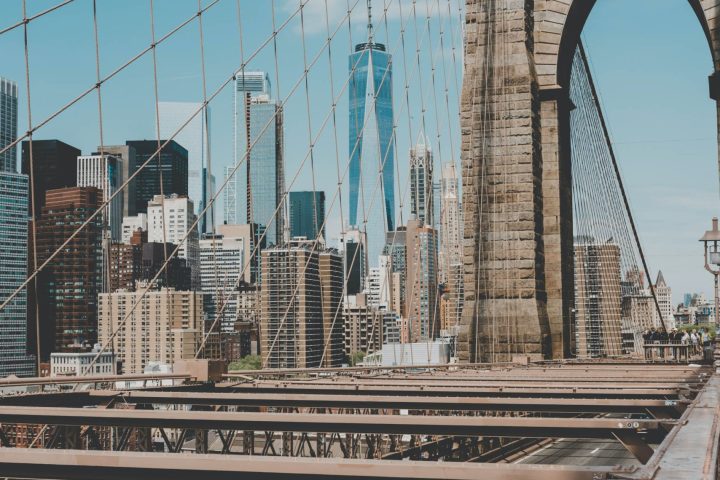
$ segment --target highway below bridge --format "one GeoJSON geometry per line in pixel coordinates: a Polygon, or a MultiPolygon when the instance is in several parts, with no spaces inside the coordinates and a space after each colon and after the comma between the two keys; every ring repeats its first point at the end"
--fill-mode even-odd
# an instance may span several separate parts
{"type": "Polygon", "coordinates": [[[720,378],[712,366],[624,362],[565,362],[519,365],[463,365],[406,369],[371,367],[344,369],[234,371],[210,381],[190,372],[177,372],[171,376],[0,380],[0,477],[12,478],[74,480],[153,479],[302,479],[317,478],[380,479],[414,478],[423,479],[717,479],[720,378]]]}

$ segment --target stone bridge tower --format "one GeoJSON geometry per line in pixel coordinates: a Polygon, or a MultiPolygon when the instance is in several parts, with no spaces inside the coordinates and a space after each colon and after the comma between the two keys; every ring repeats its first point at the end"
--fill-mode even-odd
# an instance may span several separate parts
{"type": "MultiPolygon", "coordinates": [[[[500,362],[510,360],[513,355],[528,355],[536,359],[557,359],[572,356],[574,340],[572,312],[574,295],[573,272],[573,247],[569,117],[570,113],[569,88],[571,61],[583,27],[596,0],[466,0],[465,70],[461,111],[463,203],[465,219],[464,241],[465,303],[458,350],[461,361],[480,362],[500,362]]],[[[720,93],[720,0],[688,0],[708,38],[714,66],[710,80],[710,96],[717,101],[720,93]]]]}

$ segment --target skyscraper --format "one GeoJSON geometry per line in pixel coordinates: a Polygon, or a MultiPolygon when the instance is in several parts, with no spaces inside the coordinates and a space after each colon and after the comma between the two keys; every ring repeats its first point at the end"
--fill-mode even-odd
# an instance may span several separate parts
{"type": "Polygon", "coordinates": [[[349,225],[363,229],[367,218],[368,257],[374,265],[383,247],[385,231],[395,230],[394,154],[392,76],[391,55],[387,52],[384,44],[374,42],[370,5],[368,5],[368,37],[366,42],[357,44],[354,51],[349,57],[349,70],[350,74],[349,97],[349,225]],[[382,214],[375,213],[379,208],[382,214]],[[373,202],[373,195],[378,198],[373,202]]]}
{"type": "MultiPolygon", "coordinates": [[[[15,82],[0,77],[0,151],[15,140],[17,136],[18,114],[18,90],[15,82]]],[[[13,173],[17,171],[17,147],[13,146],[0,154],[0,171],[13,173]]]]}
{"type": "Polygon", "coordinates": [[[267,248],[262,255],[262,275],[260,329],[263,355],[267,357],[267,367],[272,368],[294,367],[305,368],[321,366],[339,366],[344,358],[342,302],[342,259],[335,249],[324,249],[313,241],[291,240],[288,244],[267,248]]]}
{"type": "MultiPolygon", "coordinates": [[[[33,203],[34,205],[34,220],[39,219],[45,204],[45,197],[48,190],[72,187],[76,186],[77,176],[77,157],[81,155],[80,150],[59,140],[32,140],[32,147],[34,190],[34,195],[30,202],[29,213],[33,214],[33,203]]],[[[30,141],[22,141],[22,173],[30,176],[30,141]]]]}
{"type": "Polygon", "coordinates": [[[235,236],[219,234],[205,236],[200,242],[200,253],[201,287],[202,292],[212,297],[217,315],[222,310],[222,316],[220,322],[220,331],[225,332],[233,332],[237,318],[238,300],[238,288],[245,261],[244,255],[246,249],[244,236],[235,236]]]}
{"type": "MultiPolygon", "coordinates": [[[[28,223],[27,219],[28,191],[28,176],[13,171],[0,171],[0,266],[0,302],[4,302],[26,279],[28,265],[28,223]]],[[[25,376],[33,376],[35,372],[35,360],[26,354],[28,343],[27,304],[27,291],[23,288],[0,313],[0,378],[10,375],[25,376]]],[[[35,345],[31,345],[31,350],[35,351],[35,345]]]]}
{"type": "MultiPolygon", "coordinates": [[[[210,170],[211,163],[209,134],[210,130],[210,107],[202,108],[202,103],[192,102],[159,102],[159,138],[172,138],[188,150],[188,196],[194,201],[195,215],[200,215],[207,205],[214,192],[214,179],[210,170]],[[199,111],[196,116],[176,134],[186,121],[199,111]]],[[[214,208],[210,207],[206,215],[200,218],[199,229],[200,234],[212,231],[212,221],[214,221],[214,208]]]]}
{"type": "Polygon", "coordinates": [[[431,147],[426,142],[424,134],[421,134],[416,145],[410,149],[410,182],[411,204],[411,214],[421,221],[426,225],[434,228],[434,212],[433,169],[433,159],[431,147]]]}
{"type": "Polygon", "coordinates": [[[290,237],[305,237],[310,240],[314,240],[318,237],[318,233],[322,226],[322,237],[325,238],[325,192],[321,191],[300,191],[289,193],[289,211],[290,237]]]}
{"type": "MultiPolygon", "coordinates": [[[[135,192],[135,213],[147,213],[148,201],[152,200],[155,195],[163,194],[167,196],[172,194],[188,196],[188,151],[182,146],[173,140],[166,145],[158,156],[154,157],[133,180],[135,192]]],[[[158,140],[139,140],[137,141],[127,141],[126,145],[133,147],[136,153],[136,171],[158,150],[158,140]]],[[[160,145],[164,144],[167,140],[160,140],[160,145]]]]}
{"type": "MultiPolygon", "coordinates": [[[[97,339],[97,301],[102,285],[102,240],[103,226],[100,217],[96,216],[70,242],[38,276],[38,290],[36,298],[40,322],[41,359],[47,360],[51,351],[60,352],[91,348],[97,339]]],[[[47,191],[46,202],[36,226],[37,240],[38,264],[46,260],[81,225],[102,205],[102,192],[94,187],[75,187],[47,191]]],[[[34,324],[35,304],[27,308],[34,324]]]]}
{"type": "Polygon", "coordinates": [[[440,270],[440,280],[446,285],[445,298],[444,327],[451,327],[460,324],[464,298],[462,239],[462,216],[458,186],[458,180],[454,162],[448,162],[442,166],[440,186],[440,200],[441,206],[440,219],[440,237],[441,243],[439,256],[440,270]]]}
{"type": "MultiPolygon", "coordinates": [[[[265,238],[268,245],[282,243],[284,232],[284,208],[277,208],[283,200],[284,188],[283,131],[283,117],[281,108],[276,101],[271,98],[269,77],[265,72],[242,71],[237,73],[235,84],[235,165],[240,165],[233,176],[235,186],[228,192],[225,203],[231,207],[226,210],[226,223],[244,224],[257,223],[265,228],[265,238]]],[[[231,175],[232,167],[227,170],[226,175],[231,175]]]]}
{"type": "MultiPolygon", "coordinates": [[[[136,170],[136,152],[133,146],[126,145],[115,145],[111,146],[103,146],[102,153],[111,155],[121,160],[120,179],[121,177],[123,184],[136,170]]],[[[135,205],[135,182],[130,182],[123,190],[123,199],[122,218],[136,216],[135,205]]],[[[100,154],[101,147],[98,147],[96,154],[100,154]]]]}
{"type": "MultiPolygon", "coordinates": [[[[122,172],[122,159],[109,154],[82,156],[77,157],[77,187],[95,187],[103,191],[102,203],[106,202],[119,190],[123,183],[122,172]]],[[[122,216],[124,201],[124,191],[120,191],[105,208],[103,214],[103,220],[111,235],[112,240],[119,241],[121,237],[122,216]]]]}
{"type": "Polygon", "coordinates": [[[675,324],[673,313],[672,294],[672,290],[667,284],[661,271],[659,271],[655,284],[652,287],[658,302],[663,319],[662,323],[658,317],[657,309],[655,309],[654,316],[656,325],[660,325],[664,324],[666,328],[673,328],[675,324]]]}
{"type": "Polygon", "coordinates": [[[437,336],[440,327],[439,323],[437,291],[437,233],[432,227],[426,226],[418,219],[408,221],[407,226],[406,289],[406,309],[410,342],[433,340],[437,336]]]}
{"type": "Polygon", "coordinates": [[[367,269],[367,261],[366,238],[363,231],[355,230],[350,230],[345,232],[342,239],[344,255],[344,278],[346,282],[346,295],[355,295],[361,292],[364,286],[367,269]]]}

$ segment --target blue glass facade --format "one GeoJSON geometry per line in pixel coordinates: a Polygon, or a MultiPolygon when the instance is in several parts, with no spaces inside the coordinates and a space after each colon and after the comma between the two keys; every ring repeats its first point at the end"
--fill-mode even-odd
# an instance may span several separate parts
{"type": "Polygon", "coordinates": [[[350,159],[349,176],[349,224],[361,228],[366,216],[368,220],[368,238],[369,260],[375,262],[384,242],[385,231],[395,230],[394,152],[392,78],[391,55],[385,52],[384,45],[377,43],[364,43],[356,45],[355,52],[349,56],[349,70],[351,74],[351,80],[349,96],[349,155],[350,159]],[[371,215],[369,210],[376,211],[382,205],[382,223],[376,221],[380,215],[371,215]],[[382,169],[381,182],[378,182],[378,173],[382,169]],[[373,202],[373,196],[378,197],[373,202]]]}
{"type": "Polygon", "coordinates": [[[284,213],[282,208],[275,214],[277,207],[283,199],[284,187],[283,146],[283,121],[282,112],[276,102],[269,96],[270,84],[265,72],[246,72],[243,74],[239,73],[236,82],[235,111],[236,119],[235,126],[236,164],[241,164],[235,174],[236,184],[234,191],[235,199],[228,199],[235,204],[235,222],[241,224],[257,223],[266,231],[265,241],[269,245],[283,243],[283,223],[284,213]]]}
{"type": "MultiPolygon", "coordinates": [[[[28,176],[12,172],[0,172],[0,263],[3,267],[0,271],[0,302],[4,302],[27,277],[28,248],[28,176]]],[[[8,375],[31,376],[35,374],[35,359],[27,355],[27,292],[23,289],[0,313],[0,378],[8,375]]]]}

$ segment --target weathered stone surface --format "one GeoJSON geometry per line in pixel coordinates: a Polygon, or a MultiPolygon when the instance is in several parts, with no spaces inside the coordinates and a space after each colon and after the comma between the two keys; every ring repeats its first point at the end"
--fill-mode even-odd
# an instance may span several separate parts
{"type": "MultiPolygon", "coordinates": [[[[466,0],[465,72],[461,108],[461,153],[463,169],[463,200],[465,223],[463,247],[464,256],[465,307],[458,348],[461,361],[508,361],[515,355],[530,355],[534,358],[560,358],[569,356],[574,349],[570,325],[574,291],[573,276],[572,198],[570,164],[568,81],[573,54],[583,26],[596,0],[466,0]]],[[[720,9],[718,0],[689,0],[708,36],[716,71],[720,73],[720,9]]]]}

